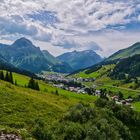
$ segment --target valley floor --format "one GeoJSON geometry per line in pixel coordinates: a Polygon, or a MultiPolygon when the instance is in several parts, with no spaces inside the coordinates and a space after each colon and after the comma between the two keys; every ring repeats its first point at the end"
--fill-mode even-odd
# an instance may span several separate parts
{"type": "MultiPolygon", "coordinates": [[[[134,82],[125,83],[123,80],[115,80],[111,79],[108,75],[109,71],[115,67],[116,66],[112,64],[110,65],[106,65],[101,67],[93,72],[89,73],[88,75],[87,71],[89,70],[82,71],[78,73],[71,75],[70,76],[70,77],[78,79],[79,78],[81,78],[82,83],[87,86],[93,88],[97,89],[95,90],[106,89],[108,93],[111,93],[111,96],[116,95],[120,92],[122,93],[124,98],[127,99],[129,97],[131,97],[135,99],[139,98],[140,94],[140,87],[138,87],[135,89],[134,90],[135,84],[134,82]],[[90,79],[92,78],[96,79],[95,80],[91,82],[86,82],[85,79],[90,79]]],[[[139,101],[135,101],[132,105],[133,105],[134,109],[140,112],[139,103],[140,103],[139,101]]]]}

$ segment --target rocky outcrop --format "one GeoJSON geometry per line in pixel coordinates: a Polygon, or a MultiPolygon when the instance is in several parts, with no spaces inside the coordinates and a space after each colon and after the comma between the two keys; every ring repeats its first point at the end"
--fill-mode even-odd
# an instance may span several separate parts
{"type": "Polygon", "coordinates": [[[2,131],[1,133],[0,131],[0,140],[22,140],[22,138],[15,133],[7,133],[2,131]]]}

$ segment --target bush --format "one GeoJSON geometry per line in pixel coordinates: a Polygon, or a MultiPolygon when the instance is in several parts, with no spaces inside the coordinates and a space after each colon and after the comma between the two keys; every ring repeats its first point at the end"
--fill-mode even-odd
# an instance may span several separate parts
{"type": "Polygon", "coordinates": [[[33,136],[38,140],[51,140],[52,138],[51,134],[49,133],[45,126],[43,121],[39,119],[37,119],[36,121],[35,119],[35,124],[36,124],[33,130],[32,131],[33,136]]]}
{"type": "Polygon", "coordinates": [[[140,114],[135,112],[127,107],[115,105],[115,103],[110,101],[105,100],[100,98],[96,101],[95,106],[94,108],[89,105],[79,104],[69,109],[69,110],[66,115],[64,115],[63,119],[58,123],[57,128],[54,128],[53,131],[56,137],[56,139],[69,140],[116,140],[120,139],[127,140],[131,140],[133,139],[138,140],[139,136],[139,132],[134,130],[139,130],[140,126],[140,118],[139,116],[140,114]]]}

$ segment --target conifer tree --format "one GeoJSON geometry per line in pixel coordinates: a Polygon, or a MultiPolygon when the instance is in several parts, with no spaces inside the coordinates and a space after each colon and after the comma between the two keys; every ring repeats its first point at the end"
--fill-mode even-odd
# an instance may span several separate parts
{"type": "Polygon", "coordinates": [[[3,80],[4,80],[4,75],[3,71],[0,71],[0,79],[3,80]]]}
{"type": "Polygon", "coordinates": [[[9,82],[9,74],[7,70],[4,80],[9,82]]]}
{"type": "Polygon", "coordinates": [[[32,89],[39,90],[40,90],[38,82],[36,82],[33,78],[33,76],[29,81],[28,86],[27,87],[32,89]]]}
{"type": "Polygon", "coordinates": [[[40,90],[38,82],[36,82],[35,85],[35,89],[39,91],[40,90]]]}
{"type": "Polygon", "coordinates": [[[35,89],[35,79],[34,81],[33,77],[29,80],[28,87],[28,88],[35,89]]]}
{"type": "Polygon", "coordinates": [[[15,84],[17,87],[17,80],[15,80],[15,84]]]}
{"type": "Polygon", "coordinates": [[[55,94],[58,95],[59,95],[58,90],[56,88],[55,94]]]}
{"type": "Polygon", "coordinates": [[[9,78],[9,82],[13,84],[14,84],[13,79],[12,71],[11,73],[10,71],[9,78]]]}

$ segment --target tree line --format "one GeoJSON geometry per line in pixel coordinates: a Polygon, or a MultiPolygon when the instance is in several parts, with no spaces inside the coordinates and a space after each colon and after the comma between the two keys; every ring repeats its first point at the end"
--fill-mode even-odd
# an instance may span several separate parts
{"type": "Polygon", "coordinates": [[[12,72],[5,71],[7,72],[5,73],[2,71],[0,71],[0,79],[11,83],[14,84],[13,76],[12,72]]]}
{"type": "MultiPolygon", "coordinates": [[[[4,71],[0,71],[0,80],[4,80],[4,81],[10,82],[11,84],[14,84],[17,85],[17,81],[15,80],[15,83],[13,79],[13,73],[11,71],[10,72],[6,71],[5,73],[4,71]]],[[[38,82],[34,80],[33,76],[29,81],[28,83],[28,86],[27,86],[28,88],[31,88],[31,89],[38,90],[39,91],[40,90],[38,82]]],[[[25,87],[26,87],[26,86],[25,87]]]]}
{"type": "Polygon", "coordinates": [[[134,55],[134,56],[126,58],[118,62],[113,70],[110,74],[110,77],[116,79],[121,80],[127,78],[128,78],[128,80],[131,78],[139,77],[140,75],[140,55],[134,55]],[[125,75],[127,74],[128,76],[125,75]]]}
{"type": "Polygon", "coordinates": [[[28,86],[26,87],[36,90],[40,91],[38,90],[40,90],[38,82],[34,80],[33,76],[29,81],[28,86]]]}

